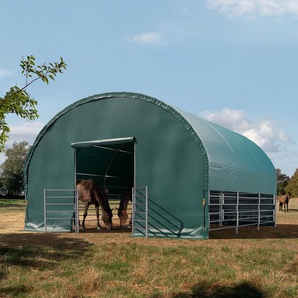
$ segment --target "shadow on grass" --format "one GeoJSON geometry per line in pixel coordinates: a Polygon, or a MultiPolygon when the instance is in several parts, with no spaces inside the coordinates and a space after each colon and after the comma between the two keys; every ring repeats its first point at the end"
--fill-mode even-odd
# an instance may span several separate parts
{"type": "MultiPolygon", "coordinates": [[[[32,233],[16,234],[13,233],[9,234],[0,234],[0,262],[2,265],[0,269],[0,280],[4,280],[6,277],[5,267],[10,266],[16,266],[26,268],[32,268],[40,270],[54,269],[59,263],[61,261],[70,259],[77,260],[84,257],[89,251],[92,245],[88,242],[78,238],[65,237],[59,238],[57,234],[30,234],[32,233]]],[[[3,290],[6,290],[0,288],[0,295],[4,293],[3,290]]]]}
{"type": "Polygon", "coordinates": [[[0,287],[0,297],[2,297],[1,294],[5,294],[4,298],[5,297],[15,297],[21,295],[21,297],[25,297],[24,294],[29,294],[31,290],[28,286],[22,285],[16,285],[18,286],[6,287],[4,288],[0,287]],[[10,296],[7,296],[8,295],[10,296]]]}
{"type": "MultiPolygon", "coordinates": [[[[291,209],[289,206],[289,211],[287,212],[291,213],[294,212],[292,213],[297,213],[298,211],[298,209],[291,209]]],[[[280,211],[278,212],[282,212],[284,211],[280,211]]],[[[278,209],[277,208],[277,210],[278,210],[278,209]]]]}
{"type": "MultiPolygon", "coordinates": [[[[178,293],[175,293],[170,296],[172,298],[193,298],[197,297],[204,298],[219,298],[223,297],[236,298],[241,298],[245,297],[254,298],[262,297],[263,298],[267,296],[259,289],[253,285],[246,282],[241,283],[234,286],[229,286],[216,285],[206,282],[202,282],[191,287],[191,293],[187,294],[182,292],[178,293]]],[[[165,296],[157,294],[158,295],[152,295],[151,298],[160,298],[165,296]]]]}
{"type": "Polygon", "coordinates": [[[239,227],[237,235],[235,232],[235,228],[228,229],[224,230],[210,231],[209,236],[210,239],[285,239],[298,238],[298,225],[286,224],[277,224],[277,227],[269,226],[261,226],[259,231],[256,226],[243,227],[239,227]]]}
{"type": "Polygon", "coordinates": [[[9,203],[1,204],[1,201],[0,204],[0,210],[4,210],[8,208],[12,209],[25,210],[25,205],[22,203],[9,203]]]}

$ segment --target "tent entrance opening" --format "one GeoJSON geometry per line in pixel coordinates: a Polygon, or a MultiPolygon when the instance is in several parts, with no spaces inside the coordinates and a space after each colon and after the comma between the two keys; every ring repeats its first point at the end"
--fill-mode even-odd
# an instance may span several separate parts
{"type": "MultiPolygon", "coordinates": [[[[135,187],[136,180],[135,177],[135,149],[136,145],[134,137],[126,137],[128,138],[107,139],[73,143],[71,145],[74,149],[75,175],[75,181],[79,179],[93,179],[104,189],[108,196],[111,209],[113,209],[113,226],[116,228],[118,224],[118,217],[116,208],[119,208],[119,201],[121,197],[127,190],[127,189],[135,187]]],[[[93,216],[91,208],[88,217],[93,221],[95,221],[95,211],[93,216]]],[[[131,203],[129,203],[129,208],[128,212],[131,217],[131,203]]]]}

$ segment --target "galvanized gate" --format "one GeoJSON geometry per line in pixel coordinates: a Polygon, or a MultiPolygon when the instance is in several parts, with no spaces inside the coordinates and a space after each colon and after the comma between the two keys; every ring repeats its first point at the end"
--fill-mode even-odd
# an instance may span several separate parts
{"type": "Polygon", "coordinates": [[[132,205],[132,235],[139,233],[147,238],[148,236],[148,229],[149,231],[148,222],[148,188],[146,185],[145,187],[141,187],[133,188],[132,205]]]}
{"type": "Polygon", "coordinates": [[[45,232],[70,232],[74,230],[77,234],[79,231],[79,213],[78,194],[78,190],[74,189],[44,189],[44,224],[45,232]]]}
{"type": "Polygon", "coordinates": [[[262,225],[267,225],[276,226],[276,212],[275,208],[276,204],[276,196],[274,195],[251,193],[221,191],[209,191],[209,219],[210,231],[234,228],[237,235],[239,227],[252,226],[257,226],[258,231],[262,225]]]}

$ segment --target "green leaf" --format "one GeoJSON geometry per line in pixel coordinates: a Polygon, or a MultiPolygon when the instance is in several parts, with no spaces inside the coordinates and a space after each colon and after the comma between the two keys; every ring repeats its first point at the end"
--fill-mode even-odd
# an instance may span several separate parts
{"type": "Polygon", "coordinates": [[[31,84],[38,80],[40,80],[49,85],[49,79],[54,80],[58,72],[59,73],[63,73],[66,68],[66,64],[60,56],[60,62],[52,62],[48,64],[44,64],[38,65],[35,64],[36,59],[33,55],[29,55],[20,61],[21,73],[25,76],[26,80],[26,84],[21,88],[17,86],[12,86],[8,92],[3,96],[5,97],[0,97],[0,152],[3,152],[5,143],[8,138],[9,128],[6,123],[5,118],[7,114],[11,113],[15,114],[20,117],[30,120],[34,120],[39,117],[37,109],[36,110],[37,101],[30,97],[26,90],[31,84]]]}

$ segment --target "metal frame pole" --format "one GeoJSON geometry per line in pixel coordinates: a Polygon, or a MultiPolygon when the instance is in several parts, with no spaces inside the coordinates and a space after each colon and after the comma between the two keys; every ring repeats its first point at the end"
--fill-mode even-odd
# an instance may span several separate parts
{"type": "Polygon", "coordinates": [[[224,210],[223,206],[224,204],[224,193],[222,192],[220,193],[219,202],[219,226],[223,226],[224,214],[224,210]]]}
{"type": "Polygon", "coordinates": [[[258,197],[258,223],[257,230],[260,230],[261,216],[261,209],[260,211],[261,207],[260,209],[261,205],[261,195],[259,192],[258,197]]]}
{"type": "Polygon", "coordinates": [[[273,213],[274,227],[276,227],[276,195],[274,195],[273,202],[274,204],[273,213]]]}
{"type": "Polygon", "coordinates": [[[146,207],[145,205],[146,209],[145,209],[146,211],[146,233],[145,231],[146,235],[146,238],[148,238],[148,188],[146,185],[145,189],[145,193],[146,197],[145,196],[146,207]]]}
{"type": "Polygon", "coordinates": [[[75,208],[75,232],[78,233],[79,233],[79,202],[78,198],[79,196],[79,192],[76,187],[77,176],[76,157],[77,153],[76,148],[72,148],[74,149],[74,191],[75,196],[74,200],[75,208]]]}
{"type": "Polygon", "coordinates": [[[47,232],[47,215],[46,200],[46,189],[44,189],[44,222],[45,232],[47,232]]]}
{"type": "Polygon", "coordinates": [[[132,216],[131,214],[132,220],[132,237],[134,233],[135,223],[135,214],[136,208],[135,210],[136,198],[136,176],[137,178],[136,173],[136,140],[134,140],[134,173],[132,195],[132,216]]]}
{"type": "Polygon", "coordinates": [[[134,232],[135,226],[135,212],[136,208],[135,210],[136,198],[136,189],[134,186],[132,189],[132,237],[134,232]]]}
{"type": "Polygon", "coordinates": [[[237,196],[236,209],[236,229],[235,233],[238,234],[239,222],[239,192],[237,192],[237,196]]]}
{"type": "Polygon", "coordinates": [[[79,204],[78,200],[79,194],[79,190],[76,189],[75,192],[75,232],[78,233],[79,233],[79,204]]]}

